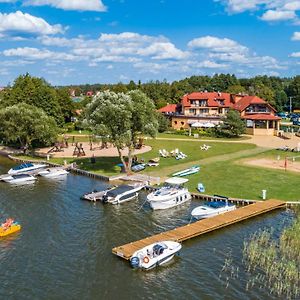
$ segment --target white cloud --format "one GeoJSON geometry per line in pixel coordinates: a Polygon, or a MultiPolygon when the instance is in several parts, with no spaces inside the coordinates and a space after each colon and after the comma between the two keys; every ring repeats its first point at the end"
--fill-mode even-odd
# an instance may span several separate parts
{"type": "Polygon", "coordinates": [[[46,49],[40,49],[28,47],[23,47],[25,48],[18,48],[8,49],[3,51],[3,55],[7,57],[21,57],[25,59],[32,60],[43,60],[47,59],[56,60],[66,60],[70,61],[72,60],[79,59],[78,58],[71,54],[50,51],[46,49]]]}
{"type": "Polygon", "coordinates": [[[260,18],[261,20],[270,22],[271,21],[281,21],[292,20],[296,25],[299,21],[296,12],[300,10],[300,1],[292,0],[214,0],[217,2],[221,2],[227,7],[227,11],[231,13],[240,13],[250,10],[248,11],[258,10],[264,12],[260,18]]]}
{"type": "Polygon", "coordinates": [[[300,52],[293,52],[290,56],[290,57],[299,58],[300,58],[300,52]]]}
{"type": "Polygon", "coordinates": [[[204,61],[199,63],[194,64],[198,67],[205,68],[225,68],[229,66],[225,64],[223,64],[217,63],[213,61],[207,60],[204,61]]]}
{"type": "Polygon", "coordinates": [[[261,19],[265,21],[277,21],[292,20],[296,18],[296,15],[294,11],[286,11],[272,10],[268,10],[262,15],[261,19]]]}
{"type": "Polygon", "coordinates": [[[294,1],[290,2],[287,2],[283,7],[283,9],[295,11],[300,10],[300,2],[298,1],[294,1]]]}
{"type": "Polygon", "coordinates": [[[295,41],[300,41],[300,32],[294,32],[293,37],[292,35],[292,40],[295,41]]]}
{"type": "Polygon", "coordinates": [[[16,11],[18,12],[8,14],[4,13],[4,14],[0,13],[0,32],[8,32],[27,33],[45,35],[49,35],[53,34],[62,33],[63,29],[61,25],[51,25],[47,23],[44,19],[37,17],[31,15],[26,13],[22,13],[21,11],[16,11]]]}
{"type": "Polygon", "coordinates": [[[175,47],[173,43],[167,42],[156,42],[143,49],[141,49],[136,53],[143,56],[150,56],[154,59],[183,59],[187,57],[189,53],[180,50],[175,47]]]}
{"type": "Polygon", "coordinates": [[[203,48],[205,49],[209,49],[216,52],[242,52],[247,51],[247,48],[241,45],[235,41],[227,38],[220,38],[212,36],[206,36],[204,37],[196,38],[192,40],[188,43],[188,47],[195,49],[203,48]]]}
{"type": "Polygon", "coordinates": [[[106,11],[107,8],[105,6],[102,2],[102,0],[28,0],[24,2],[25,5],[36,6],[42,6],[46,5],[61,9],[68,10],[90,11],[106,11]]]}

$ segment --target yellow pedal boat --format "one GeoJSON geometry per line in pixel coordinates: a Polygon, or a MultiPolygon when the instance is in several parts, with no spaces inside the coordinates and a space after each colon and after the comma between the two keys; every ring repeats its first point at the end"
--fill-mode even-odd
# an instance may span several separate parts
{"type": "Polygon", "coordinates": [[[0,237],[4,237],[16,232],[20,231],[21,229],[21,225],[16,222],[15,222],[11,219],[7,219],[5,223],[1,224],[0,229],[0,237]]]}

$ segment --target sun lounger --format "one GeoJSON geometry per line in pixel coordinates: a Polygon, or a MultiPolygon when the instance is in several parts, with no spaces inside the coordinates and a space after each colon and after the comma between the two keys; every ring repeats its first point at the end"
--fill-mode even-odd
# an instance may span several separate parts
{"type": "Polygon", "coordinates": [[[163,151],[161,150],[159,150],[159,155],[165,158],[167,157],[163,151]]]}

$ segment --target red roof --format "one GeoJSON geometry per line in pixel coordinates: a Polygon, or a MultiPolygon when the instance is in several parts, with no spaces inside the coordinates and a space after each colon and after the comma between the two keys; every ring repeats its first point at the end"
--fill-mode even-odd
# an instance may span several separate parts
{"type": "Polygon", "coordinates": [[[231,98],[231,94],[227,93],[213,92],[193,92],[193,93],[183,96],[182,101],[182,105],[185,107],[190,107],[191,105],[190,100],[207,100],[207,106],[210,107],[231,107],[232,105],[231,98]],[[219,101],[224,101],[223,105],[220,104],[219,101]]]}
{"type": "Polygon", "coordinates": [[[266,114],[253,114],[255,115],[251,115],[243,116],[242,119],[253,120],[281,120],[281,118],[277,116],[266,114]]]}
{"type": "Polygon", "coordinates": [[[241,112],[242,111],[244,111],[249,105],[254,104],[267,104],[272,110],[276,111],[275,109],[264,100],[256,96],[243,96],[243,98],[238,101],[238,102],[234,104],[233,108],[241,112]]]}
{"type": "Polygon", "coordinates": [[[162,113],[175,113],[177,108],[177,104],[169,104],[159,109],[158,111],[162,113]]]}

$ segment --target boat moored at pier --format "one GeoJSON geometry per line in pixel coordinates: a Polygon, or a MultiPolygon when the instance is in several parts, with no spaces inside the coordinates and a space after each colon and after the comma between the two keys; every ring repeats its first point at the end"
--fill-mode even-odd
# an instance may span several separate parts
{"type": "Polygon", "coordinates": [[[6,177],[2,177],[2,179],[1,180],[8,183],[15,184],[19,183],[32,182],[36,180],[36,177],[33,176],[29,174],[17,174],[13,175],[7,175],[6,177]]]}
{"type": "Polygon", "coordinates": [[[196,207],[191,213],[192,217],[196,219],[203,219],[208,218],[231,211],[236,209],[236,206],[232,204],[228,204],[228,201],[224,202],[216,201],[212,201],[214,202],[207,202],[203,205],[196,207]]]}
{"type": "Polygon", "coordinates": [[[137,197],[138,196],[138,192],[145,186],[141,184],[136,184],[138,185],[121,185],[112,189],[108,190],[102,198],[102,202],[105,203],[118,204],[129,201],[137,197]]]}
{"type": "Polygon", "coordinates": [[[12,175],[17,174],[24,173],[47,167],[48,166],[44,164],[30,163],[23,163],[23,164],[16,166],[12,168],[8,171],[8,174],[12,175]]]}
{"type": "Polygon", "coordinates": [[[171,208],[184,203],[191,199],[191,195],[188,190],[188,189],[183,186],[189,180],[182,178],[174,177],[166,180],[165,185],[161,188],[151,193],[147,196],[147,200],[153,210],[166,209],[171,208]]]}
{"type": "Polygon", "coordinates": [[[170,261],[174,256],[177,253],[181,250],[182,246],[180,243],[172,241],[163,241],[161,242],[153,243],[133,253],[133,254],[130,260],[130,263],[133,268],[139,268],[147,270],[151,269],[157,266],[160,266],[170,261]]]}
{"type": "Polygon", "coordinates": [[[68,175],[69,173],[68,171],[62,168],[48,168],[46,169],[41,171],[37,174],[43,177],[50,178],[62,176],[68,175]]]}

